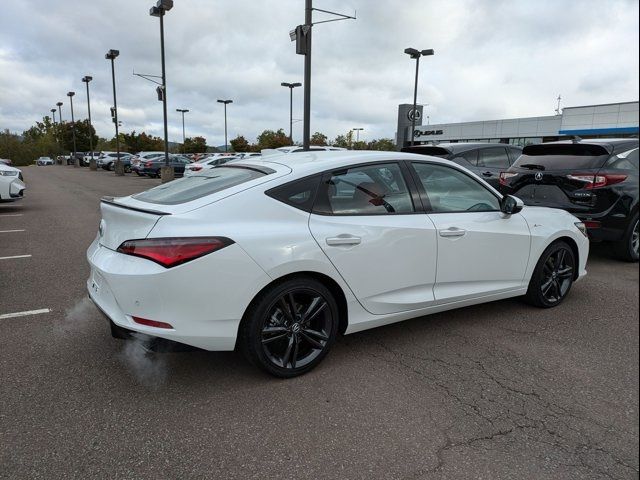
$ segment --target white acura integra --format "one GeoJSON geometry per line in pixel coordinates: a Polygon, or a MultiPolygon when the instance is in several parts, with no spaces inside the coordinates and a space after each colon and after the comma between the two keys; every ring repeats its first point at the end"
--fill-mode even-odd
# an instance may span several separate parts
{"type": "Polygon", "coordinates": [[[26,187],[24,183],[21,170],[10,166],[0,162],[0,202],[5,201],[13,201],[22,198],[26,187]]]}
{"type": "Polygon", "coordinates": [[[90,297],[110,320],[115,336],[134,331],[211,350],[241,349],[252,362],[275,376],[290,377],[309,371],[324,358],[339,333],[347,334],[410,318],[474,304],[518,296],[541,308],[560,305],[575,281],[584,275],[589,246],[583,223],[565,211],[525,206],[516,197],[504,197],[466,169],[446,160],[405,153],[341,151],[276,155],[219,166],[200,174],[173,181],[129,197],[103,199],[99,234],[86,253],[92,270],[87,283],[90,297]]]}

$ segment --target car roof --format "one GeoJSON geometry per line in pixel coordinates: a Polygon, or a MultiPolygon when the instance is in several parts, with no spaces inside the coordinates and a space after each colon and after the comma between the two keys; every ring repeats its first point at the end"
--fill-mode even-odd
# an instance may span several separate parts
{"type": "Polygon", "coordinates": [[[404,148],[402,151],[409,152],[413,149],[419,152],[421,148],[430,147],[442,148],[447,150],[452,153],[455,153],[469,150],[477,148],[485,148],[497,146],[521,149],[517,146],[504,143],[500,143],[492,142],[494,143],[480,142],[441,142],[443,143],[417,145],[404,148]]]}
{"type": "MultiPolygon", "coordinates": [[[[298,152],[294,155],[283,153],[260,157],[251,157],[239,160],[235,165],[242,165],[273,168],[278,170],[278,166],[285,166],[291,169],[296,176],[303,176],[365,163],[390,162],[401,160],[410,160],[423,161],[427,159],[434,162],[456,166],[454,163],[440,158],[411,153],[388,151],[361,151],[346,150],[342,151],[320,151],[298,152]]],[[[224,168],[223,164],[218,168],[224,168]]]]}

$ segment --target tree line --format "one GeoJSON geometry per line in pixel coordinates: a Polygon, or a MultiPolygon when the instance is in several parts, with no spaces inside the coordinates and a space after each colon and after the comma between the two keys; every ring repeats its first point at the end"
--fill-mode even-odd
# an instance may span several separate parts
{"type": "MultiPolygon", "coordinates": [[[[40,155],[53,157],[67,154],[73,151],[73,130],[71,122],[53,123],[49,117],[45,117],[20,135],[6,130],[0,133],[0,158],[8,158],[16,165],[27,165],[33,163],[40,155]]],[[[265,130],[257,136],[255,142],[251,143],[242,135],[237,136],[229,142],[234,152],[252,152],[292,145],[290,139],[283,129],[265,130]]],[[[315,132],[310,139],[311,145],[329,145],[356,150],[396,150],[395,143],[390,139],[381,139],[369,141],[354,141],[352,130],[331,140],[321,132],[315,132]]],[[[107,139],[98,136],[91,124],[86,120],[75,121],[76,151],[89,152],[91,144],[95,152],[116,150],[116,138],[107,139]]],[[[119,133],[120,150],[133,153],[141,151],[164,151],[164,142],[162,138],[142,132],[119,133]]],[[[214,147],[208,146],[204,137],[197,136],[184,139],[184,144],[172,144],[169,149],[174,153],[198,153],[219,151],[214,147]]]]}

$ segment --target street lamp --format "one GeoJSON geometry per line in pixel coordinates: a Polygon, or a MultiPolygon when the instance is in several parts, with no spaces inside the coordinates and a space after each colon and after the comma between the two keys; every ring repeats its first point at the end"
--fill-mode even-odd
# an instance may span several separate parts
{"type": "Polygon", "coordinates": [[[70,99],[71,118],[72,122],[73,149],[74,167],[79,167],[79,162],[77,158],[76,151],[76,141],[75,126],[73,106],[73,97],[76,93],[71,91],[66,94],[70,99]]]}
{"type": "Polygon", "coordinates": [[[56,122],[55,117],[56,109],[54,108],[50,110],[52,114],[53,123],[54,127],[56,122]]]}
{"type": "Polygon", "coordinates": [[[111,107],[111,112],[112,120],[115,126],[116,146],[116,151],[117,155],[114,169],[116,175],[124,176],[124,169],[120,157],[119,133],[118,129],[117,102],[116,92],[115,73],[114,61],[119,55],[119,50],[110,49],[105,55],[105,59],[110,60],[111,64],[112,78],[113,102],[113,107],[111,107]]]}
{"type": "Polygon", "coordinates": [[[164,131],[165,161],[165,165],[161,170],[162,184],[174,179],[174,172],[169,162],[168,141],[168,124],[167,111],[166,88],[165,54],[164,41],[164,31],[163,18],[166,12],[172,9],[173,5],[173,0],[158,0],[155,7],[150,7],[149,15],[159,18],[160,28],[161,56],[162,80],[162,85],[157,90],[159,98],[163,103],[164,131]]]}
{"type": "Polygon", "coordinates": [[[62,123],[61,108],[61,106],[64,104],[61,102],[57,102],[56,104],[58,108],[59,114],[59,123],[62,123]]]}
{"type": "Polygon", "coordinates": [[[227,105],[231,103],[233,103],[233,101],[229,99],[225,100],[218,99],[217,102],[220,103],[224,104],[224,114],[225,134],[225,151],[226,153],[228,149],[227,142],[227,105]]]}
{"type": "Polygon", "coordinates": [[[416,49],[412,48],[405,48],[404,53],[408,54],[411,58],[416,60],[416,65],[415,80],[414,89],[413,108],[411,118],[412,125],[411,126],[411,145],[414,145],[415,137],[415,122],[417,114],[417,89],[418,81],[419,61],[421,56],[430,56],[434,55],[434,49],[427,49],[420,51],[416,49]]]}
{"type": "Polygon", "coordinates": [[[90,167],[91,170],[97,170],[95,159],[94,161],[93,142],[91,115],[90,105],[89,84],[92,80],[92,76],[85,76],[82,78],[82,82],[86,83],[87,101],[88,112],[89,130],[90,156],[91,154],[90,167]]]}
{"type": "Polygon", "coordinates": [[[302,84],[298,82],[294,83],[281,82],[281,86],[290,88],[290,134],[289,136],[291,144],[293,145],[292,132],[292,126],[293,122],[292,113],[293,109],[292,105],[293,101],[292,100],[293,90],[294,88],[302,86],[302,84]]]}
{"type": "Polygon", "coordinates": [[[360,127],[355,128],[351,129],[357,132],[356,133],[357,137],[356,142],[359,142],[359,135],[360,131],[364,130],[364,128],[360,127]]]}
{"type": "Polygon", "coordinates": [[[176,109],[176,111],[181,113],[182,115],[182,121],[183,141],[183,154],[185,150],[185,127],[184,114],[190,111],[187,109],[176,109]]]}

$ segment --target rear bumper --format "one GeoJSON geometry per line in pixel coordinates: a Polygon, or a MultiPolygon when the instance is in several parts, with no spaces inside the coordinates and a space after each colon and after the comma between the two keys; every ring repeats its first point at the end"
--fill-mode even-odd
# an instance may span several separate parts
{"type": "Polygon", "coordinates": [[[173,268],[167,269],[151,261],[118,253],[100,245],[96,239],[88,249],[87,256],[92,271],[86,283],[89,296],[99,309],[117,326],[124,329],[170,340],[208,350],[234,350],[238,327],[247,306],[260,289],[270,281],[267,275],[246,254],[238,245],[232,245],[212,254],[173,268]],[[139,324],[132,320],[134,316],[170,324],[173,328],[169,329],[152,327],[139,324]]]}

